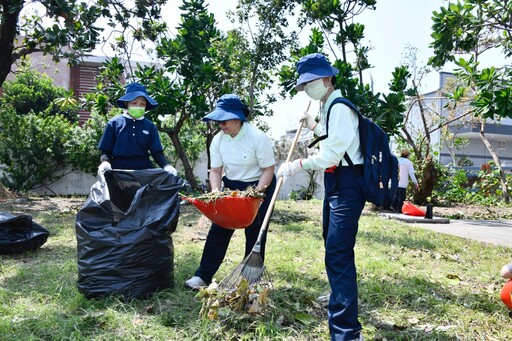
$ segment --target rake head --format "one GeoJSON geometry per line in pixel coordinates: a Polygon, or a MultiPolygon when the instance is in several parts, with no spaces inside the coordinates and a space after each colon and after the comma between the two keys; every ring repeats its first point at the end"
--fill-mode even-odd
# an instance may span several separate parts
{"type": "Polygon", "coordinates": [[[260,253],[253,251],[227,276],[220,282],[219,287],[226,290],[231,290],[237,288],[244,279],[251,285],[262,281],[270,283],[270,279],[263,263],[263,260],[260,253]]]}

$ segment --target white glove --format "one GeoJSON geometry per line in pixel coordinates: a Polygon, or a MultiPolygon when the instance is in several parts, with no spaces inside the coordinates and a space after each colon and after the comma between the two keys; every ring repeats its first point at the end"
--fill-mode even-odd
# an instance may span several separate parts
{"type": "Polygon", "coordinates": [[[211,192],[211,193],[218,194],[222,192],[217,188],[213,188],[211,192]]]}
{"type": "Polygon", "coordinates": [[[302,164],[301,159],[297,159],[291,162],[286,162],[281,165],[278,170],[277,175],[278,178],[282,176],[285,177],[292,176],[296,174],[300,171],[302,170],[302,164]]]}
{"type": "Polygon", "coordinates": [[[312,115],[307,112],[304,112],[301,116],[299,120],[304,122],[306,127],[311,130],[315,130],[313,129],[315,128],[317,123],[315,121],[312,115]]]}
{"type": "Polygon", "coordinates": [[[174,176],[177,176],[177,170],[172,166],[168,164],[164,166],[163,169],[174,176]]]}
{"type": "Polygon", "coordinates": [[[98,170],[98,172],[103,172],[112,170],[110,162],[104,161],[99,165],[98,170]]]}

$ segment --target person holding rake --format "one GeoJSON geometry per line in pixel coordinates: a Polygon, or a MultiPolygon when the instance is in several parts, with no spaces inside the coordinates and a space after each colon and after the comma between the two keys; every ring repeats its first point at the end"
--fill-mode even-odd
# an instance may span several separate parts
{"type": "Polygon", "coordinates": [[[326,122],[328,109],[335,98],[341,97],[341,92],[334,89],[335,77],[339,71],[331,65],[322,53],[314,53],[301,58],[297,65],[298,79],[295,89],[306,93],[312,100],[319,100],[321,104],[318,125],[310,114],[306,113],[301,118],[309,129],[313,130],[320,140],[320,148],[319,153],[304,159],[283,163],[278,170],[278,176],[290,177],[302,170],[325,170],[324,177],[325,195],[323,209],[323,236],[325,248],[325,263],[327,275],[332,292],[328,304],[328,321],[331,340],[364,340],[361,331],[362,327],[358,319],[358,296],[354,250],[358,228],[358,222],[365,204],[363,196],[363,157],[361,151],[358,130],[358,115],[343,103],[335,103],[331,110],[328,124],[326,122]],[[344,159],[346,153],[354,165],[350,167],[344,159]],[[325,131],[328,125],[329,131],[325,131]]]}

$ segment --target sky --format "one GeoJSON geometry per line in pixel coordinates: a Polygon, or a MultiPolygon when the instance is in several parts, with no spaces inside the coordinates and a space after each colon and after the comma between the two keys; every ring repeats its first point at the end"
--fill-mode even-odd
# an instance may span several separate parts
{"type": "MultiPolygon", "coordinates": [[[[419,66],[425,65],[432,52],[428,46],[431,42],[432,12],[447,4],[447,0],[378,0],[375,11],[366,11],[361,15],[357,17],[357,21],[365,25],[365,44],[373,47],[368,56],[369,61],[373,68],[365,76],[365,82],[369,82],[369,78],[373,79],[374,92],[387,93],[392,71],[404,61],[403,53],[408,45],[418,49],[417,60],[419,66]]],[[[281,99],[271,107],[274,112],[274,116],[265,120],[271,128],[268,134],[276,140],[288,130],[298,127],[298,119],[308,106],[310,100],[303,91],[292,98],[281,99]]],[[[237,0],[210,0],[208,8],[217,20],[219,29],[226,31],[234,27],[225,16],[226,10],[235,10],[237,0]]],[[[176,27],[179,22],[181,1],[172,1],[166,7],[164,16],[170,27],[176,27]]],[[[439,82],[438,73],[433,73],[425,78],[422,89],[425,93],[437,90],[439,82]]],[[[313,103],[308,111],[312,114],[317,114],[319,107],[319,103],[313,103]]],[[[307,43],[309,32],[304,32],[299,41],[304,45],[307,43]]],[[[446,68],[442,71],[453,71],[446,68]]]]}

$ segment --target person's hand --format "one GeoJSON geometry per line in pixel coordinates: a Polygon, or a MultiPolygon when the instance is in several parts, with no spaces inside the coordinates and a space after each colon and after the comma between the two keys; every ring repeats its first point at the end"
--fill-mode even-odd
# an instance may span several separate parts
{"type": "Polygon", "coordinates": [[[173,175],[173,176],[177,176],[177,170],[172,166],[168,164],[164,166],[163,169],[167,172],[173,175]]]}
{"type": "Polygon", "coordinates": [[[255,191],[260,193],[264,193],[266,190],[268,186],[263,186],[265,187],[255,187],[255,191]]]}
{"type": "Polygon", "coordinates": [[[315,128],[317,123],[315,121],[312,115],[307,112],[306,112],[302,114],[299,120],[299,121],[303,121],[306,127],[311,130],[315,130],[313,129],[315,128]]]}
{"type": "Polygon", "coordinates": [[[415,184],[415,189],[418,190],[419,190],[419,184],[415,184]]]}
{"type": "Polygon", "coordinates": [[[104,161],[99,165],[98,169],[98,173],[99,172],[105,173],[103,172],[108,171],[112,170],[110,162],[104,161]]]}
{"type": "Polygon", "coordinates": [[[302,168],[302,163],[301,159],[297,159],[291,162],[286,162],[281,165],[278,170],[277,175],[278,178],[282,176],[285,177],[292,176],[298,173],[302,168]]]}
{"type": "Polygon", "coordinates": [[[219,194],[221,191],[217,188],[213,188],[211,191],[211,193],[215,194],[219,194]]]}

